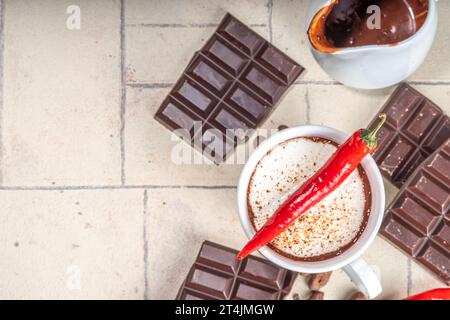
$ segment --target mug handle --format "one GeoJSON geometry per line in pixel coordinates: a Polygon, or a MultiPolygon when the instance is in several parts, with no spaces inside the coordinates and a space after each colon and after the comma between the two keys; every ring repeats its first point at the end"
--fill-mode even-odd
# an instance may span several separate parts
{"type": "Polygon", "coordinates": [[[373,270],[363,259],[359,257],[355,260],[349,264],[343,267],[343,269],[350,278],[361,292],[365,294],[369,299],[373,299],[381,293],[382,287],[379,279],[373,270]]]}

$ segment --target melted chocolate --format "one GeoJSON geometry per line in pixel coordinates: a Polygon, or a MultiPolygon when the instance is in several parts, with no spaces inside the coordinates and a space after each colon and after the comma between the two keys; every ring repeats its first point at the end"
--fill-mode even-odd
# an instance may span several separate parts
{"type": "Polygon", "coordinates": [[[411,37],[420,29],[426,19],[428,11],[428,0],[333,0],[330,5],[321,9],[312,20],[308,33],[312,45],[318,50],[322,52],[334,52],[341,48],[355,47],[369,45],[394,45],[411,37]],[[373,5],[377,6],[380,10],[380,20],[378,29],[375,22],[376,13],[368,8],[373,5]]]}

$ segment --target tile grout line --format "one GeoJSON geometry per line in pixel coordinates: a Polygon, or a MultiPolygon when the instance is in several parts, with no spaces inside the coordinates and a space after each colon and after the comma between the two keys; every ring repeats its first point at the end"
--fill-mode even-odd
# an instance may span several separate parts
{"type": "Polygon", "coordinates": [[[267,2],[268,16],[268,20],[269,38],[269,42],[272,43],[273,36],[272,27],[272,14],[273,4],[273,0],[268,0],[267,2]]]}
{"type": "Polygon", "coordinates": [[[294,82],[294,85],[319,85],[338,86],[342,86],[342,84],[337,81],[333,80],[298,80],[294,82]]]}
{"type": "Polygon", "coordinates": [[[0,186],[0,191],[66,191],[89,190],[119,190],[142,189],[203,189],[207,190],[226,189],[234,189],[238,188],[234,185],[92,185],[90,186],[0,186]]]}
{"type": "Polygon", "coordinates": [[[4,0],[0,0],[0,185],[3,185],[3,162],[4,158],[3,137],[3,117],[4,95],[4,15],[5,17],[4,8],[5,8],[4,4],[4,0]]]}
{"type": "Polygon", "coordinates": [[[311,107],[309,97],[309,89],[307,85],[306,87],[305,94],[306,112],[306,124],[311,124],[311,117],[310,113],[311,111],[311,107]]]}
{"type": "Polygon", "coordinates": [[[131,88],[135,88],[152,89],[167,88],[171,88],[176,84],[174,83],[128,83],[125,85],[131,88]]]}
{"type": "Polygon", "coordinates": [[[412,285],[412,262],[410,258],[408,258],[407,261],[407,296],[409,296],[411,295],[412,285]]]}
{"type": "MultiPolygon", "coordinates": [[[[125,27],[137,27],[158,28],[214,28],[219,26],[219,24],[217,23],[190,23],[186,24],[172,23],[136,23],[132,24],[125,24],[125,27]]],[[[267,27],[267,24],[249,24],[250,27],[267,27]]]]}
{"type": "Polygon", "coordinates": [[[120,5],[120,62],[121,84],[120,111],[120,142],[121,162],[121,166],[120,170],[121,176],[121,184],[124,185],[125,183],[125,143],[124,139],[125,129],[126,89],[126,85],[125,54],[125,9],[125,0],[121,0],[120,5]]]}
{"type": "Polygon", "coordinates": [[[144,301],[149,299],[148,292],[148,242],[147,225],[148,219],[147,221],[148,215],[148,193],[147,189],[144,189],[143,198],[143,246],[144,254],[143,252],[144,272],[144,290],[143,297],[144,301]]]}
{"type": "Polygon", "coordinates": [[[446,80],[413,80],[409,81],[406,81],[406,83],[414,85],[426,85],[433,86],[446,85],[450,85],[450,81],[446,80]]]}
{"type": "MultiPolygon", "coordinates": [[[[169,88],[173,87],[175,83],[166,83],[125,83],[126,86],[131,88],[154,89],[158,89],[169,88]]],[[[334,86],[343,86],[343,84],[333,80],[299,80],[295,82],[294,81],[294,85],[313,85],[334,86]]],[[[416,85],[433,86],[445,86],[450,85],[450,81],[433,81],[407,81],[408,84],[416,85]]]]}

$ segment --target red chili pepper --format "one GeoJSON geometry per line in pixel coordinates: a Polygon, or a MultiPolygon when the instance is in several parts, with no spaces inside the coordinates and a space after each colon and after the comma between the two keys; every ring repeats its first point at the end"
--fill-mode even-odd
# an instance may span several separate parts
{"type": "Polygon", "coordinates": [[[386,114],[380,114],[380,123],[371,131],[365,129],[361,129],[357,131],[346,141],[341,145],[325,164],[284,202],[258,231],[237,256],[239,260],[243,259],[256,250],[267,244],[284,231],[292,223],[310,208],[322,200],[344,182],[345,179],[354,171],[365,156],[375,150],[377,145],[376,134],[386,120],[386,114]]]}
{"type": "Polygon", "coordinates": [[[405,300],[450,300],[450,288],[437,288],[439,289],[435,289],[424,292],[404,299],[405,300]]]}

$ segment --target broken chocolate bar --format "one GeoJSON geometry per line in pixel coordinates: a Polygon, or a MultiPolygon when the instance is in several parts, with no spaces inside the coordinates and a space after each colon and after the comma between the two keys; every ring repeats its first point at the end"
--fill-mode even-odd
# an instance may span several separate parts
{"type": "Polygon", "coordinates": [[[411,176],[389,206],[381,228],[381,234],[417,262],[429,270],[449,286],[450,284],[450,217],[449,213],[450,203],[450,139],[448,139],[437,151],[427,158],[411,176]]]}
{"type": "Polygon", "coordinates": [[[249,130],[258,128],[273,110],[282,96],[305,69],[288,57],[231,15],[227,14],[215,32],[200,51],[196,53],[183,74],[156,113],[155,118],[172,131],[182,129],[182,136],[205,155],[218,163],[225,161],[237,144],[247,141],[249,130]]]}
{"type": "MultiPolygon", "coordinates": [[[[387,122],[381,129],[378,134],[378,147],[373,156],[379,167],[384,177],[396,186],[400,188],[416,168],[450,136],[450,119],[437,105],[407,84],[401,84],[395,91],[380,111],[387,114],[387,122]]],[[[369,127],[375,125],[379,118],[374,119],[369,127]]]]}
{"type": "Polygon", "coordinates": [[[209,300],[207,299],[222,300],[238,299],[247,300],[281,300],[288,294],[291,289],[296,277],[296,273],[276,266],[266,260],[252,256],[242,261],[236,259],[237,251],[205,240],[197,257],[197,258],[181,288],[177,296],[177,300],[209,300]]]}

